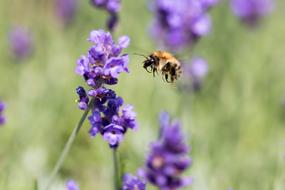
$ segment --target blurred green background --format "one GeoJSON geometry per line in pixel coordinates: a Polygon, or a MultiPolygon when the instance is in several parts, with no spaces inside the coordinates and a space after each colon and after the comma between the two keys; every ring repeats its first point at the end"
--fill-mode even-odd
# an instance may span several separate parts
{"type": "MultiPolygon", "coordinates": [[[[281,106],[285,93],[285,22],[284,1],[280,0],[276,2],[276,9],[263,23],[258,29],[247,29],[232,14],[227,1],[223,1],[211,10],[213,29],[211,34],[201,40],[190,54],[204,57],[209,62],[210,70],[201,91],[193,94],[179,92],[175,86],[163,82],[160,77],[154,78],[142,69],[142,58],[133,55],[134,52],[148,54],[156,49],[155,42],[149,37],[149,27],[152,17],[146,1],[123,0],[120,23],[115,33],[115,37],[126,34],[131,37],[131,45],[127,51],[130,55],[130,74],[121,74],[119,84],[114,87],[119,95],[123,97],[126,103],[134,105],[138,116],[139,130],[135,132],[129,131],[119,150],[126,171],[133,173],[143,165],[149,143],[156,139],[158,127],[157,115],[162,110],[168,110],[174,117],[182,120],[183,127],[192,149],[193,165],[186,174],[194,177],[194,184],[186,189],[201,190],[225,190],[230,187],[239,190],[255,189],[262,190],[285,190],[285,108],[281,106]]],[[[77,58],[86,53],[90,45],[86,40],[91,30],[103,28],[108,13],[93,8],[88,1],[79,1],[78,12],[72,25],[66,28],[62,27],[54,14],[54,1],[40,0],[0,0],[0,97],[7,105],[6,111],[7,123],[0,131],[0,189],[11,190],[33,189],[36,179],[41,188],[46,180],[73,128],[83,113],[77,109],[75,88],[85,82],[74,72],[77,58]],[[21,63],[17,63],[10,56],[7,36],[10,28],[15,25],[26,26],[34,33],[35,51],[31,58],[21,63]]],[[[112,153],[100,136],[90,140],[88,133],[90,123],[86,121],[67,158],[61,171],[54,184],[53,189],[65,189],[65,181],[70,178],[77,180],[82,190],[99,189],[112,189],[112,153]]]]}

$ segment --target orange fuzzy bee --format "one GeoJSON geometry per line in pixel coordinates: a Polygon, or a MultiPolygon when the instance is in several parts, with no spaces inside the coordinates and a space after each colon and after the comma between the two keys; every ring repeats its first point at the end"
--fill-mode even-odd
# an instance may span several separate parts
{"type": "Polygon", "coordinates": [[[147,59],[143,62],[143,67],[145,68],[147,72],[152,73],[154,77],[156,73],[160,72],[164,78],[166,82],[171,83],[172,83],[179,78],[182,72],[181,67],[181,63],[170,53],[165,51],[161,51],[157,50],[159,51],[155,51],[147,57],[143,56],[147,59]]]}

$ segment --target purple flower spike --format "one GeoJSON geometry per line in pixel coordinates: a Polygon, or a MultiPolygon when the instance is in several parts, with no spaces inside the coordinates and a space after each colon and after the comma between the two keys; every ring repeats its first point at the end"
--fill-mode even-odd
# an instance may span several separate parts
{"type": "Polygon", "coordinates": [[[189,148],[185,143],[179,122],[170,122],[168,113],[163,113],[160,118],[161,122],[162,129],[162,133],[158,141],[154,142],[151,147],[150,153],[149,153],[145,168],[145,175],[148,181],[160,189],[170,190],[171,189],[178,189],[190,185],[192,181],[192,179],[188,177],[182,177],[181,175],[184,171],[188,169],[191,164],[191,158],[188,156],[189,148]]]}
{"type": "Polygon", "coordinates": [[[5,117],[4,117],[3,113],[5,109],[5,104],[4,103],[0,101],[0,126],[4,125],[6,121],[5,117]]]}
{"type": "Polygon", "coordinates": [[[136,176],[131,175],[129,174],[125,174],[123,177],[123,181],[122,190],[146,190],[146,185],[144,181],[140,179],[136,176]]]}
{"type": "Polygon", "coordinates": [[[63,24],[63,25],[67,26],[67,25],[71,24],[75,16],[75,14],[77,10],[77,0],[56,0],[55,6],[56,12],[56,14],[63,24]]]}
{"type": "Polygon", "coordinates": [[[231,6],[234,14],[241,19],[241,21],[247,24],[247,25],[254,26],[259,22],[261,18],[267,15],[273,10],[274,6],[274,0],[231,0],[231,6]]]}
{"type": "Polygon", "coordinates": [[[194,45],[196,41],[200,38],[209,34],[211,30],[211,20],[208,14],[208,10],[217,3],[217,0],[179,0],[179,2],[168,0],[155,0],[153,8],[152,8],[155,15],[155,19],[153,23],[152,29],[152,33],[155,39],[163,45],[172,50],[178,51],[185,47],[194,45]]]}
{"type": "Polygon", "coordinates": [[[9,33],[9,40],[11,52],[14,58],[15,58],[18,60],[24,60],[28,58],[32,54],[33,50],[33,40],[31,35],[29,31],[21,27],[14,27],[9,33]]]}
{"type": "Polygon", "coordinates": [[[73,180],[68,180],[66,183],[66,189],[69,190],[80,190],[80,189],[77,183],[73,180]]]}
{"type": "MultiPolygon", "coordinates": [[[[133,107],[129,105],[123,106],[124,102],[122,98],[116,95],[116,93],[112,90],[105,87],[108,85],[112,85],[117,84],[118,80],[119,74],[123,72],[129,72],[128,65],[128,55],[126,54],[120,55],[123,49],[127,48],[130,42],[129,37],[125,36],[120,37],[117,44],[114,42],[111,34],[102,30],[95,30],[90,33],[88,40],[92,45],[87,54],[80,57],[77,62],[76,73],[82,77],[90,88],[87,93],[83,87],[78,87],[76,90],[79,97],[78,103],[78,107],[83,110],[87,110],[89,103],[92,113],[88,118],[91,125],[89,132],[90,136],[94,137],[99,134],[109,143],[110,148],[117,148],[119,145],[128,129],[137,129],[136,114],[133,110],[133,107]]],[[[95,3],[104,5],[105,1],[98,1],[95,3]]]]}

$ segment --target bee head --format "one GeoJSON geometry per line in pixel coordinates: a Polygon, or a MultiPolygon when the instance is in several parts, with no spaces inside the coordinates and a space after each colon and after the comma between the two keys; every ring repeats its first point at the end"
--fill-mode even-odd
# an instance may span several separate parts
{"type": "Polygon", "coordinates": [[[148,59],[144,61],[143,64],[144,69],[148,72],[151,73],[153,68],[154,60],[152,59],[148,59]],[[152,69],[147,69],[150,67],[152,69]]]}
{"type": "Polygon", "coordinates": [[[155,60],[153,56],[151,55],[148,57],[142,54],[135,53],[135,55],[138,55],[144,57],[145,59],[143,62],[143,66],[146,71],[150,73],[151,73],[153,69],[153,65],[155,64],[155,60]],[[150,70],[149,68],[150,66],[150,70]]]}

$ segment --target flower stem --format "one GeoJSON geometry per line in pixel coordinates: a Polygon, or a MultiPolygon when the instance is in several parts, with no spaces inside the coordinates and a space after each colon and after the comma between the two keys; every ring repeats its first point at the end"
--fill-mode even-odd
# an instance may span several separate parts
{"type": "Polygon", "coordinates": [[[88,105],[88,107],[83,114],[77,125],[76,125],[68,139],[61,154],[54,167],[50,176],[47,184],[46,189],[47,190],[49,189],[53,182],[55,177],[61,168],[64,161],[66,157],[69,152],[72,145],[76,137],[84,122],[89,112],[93,105],[94,99],[92,99],[88,105]]]}
{"type": "Polygon", "coordinates": [[[120,185],[119,181],[120,177],[119,172],[118,163],[117,148],[114,148],[113,151],[113,156],[114,172],[114,190],[120,190],[120,185]]]}

